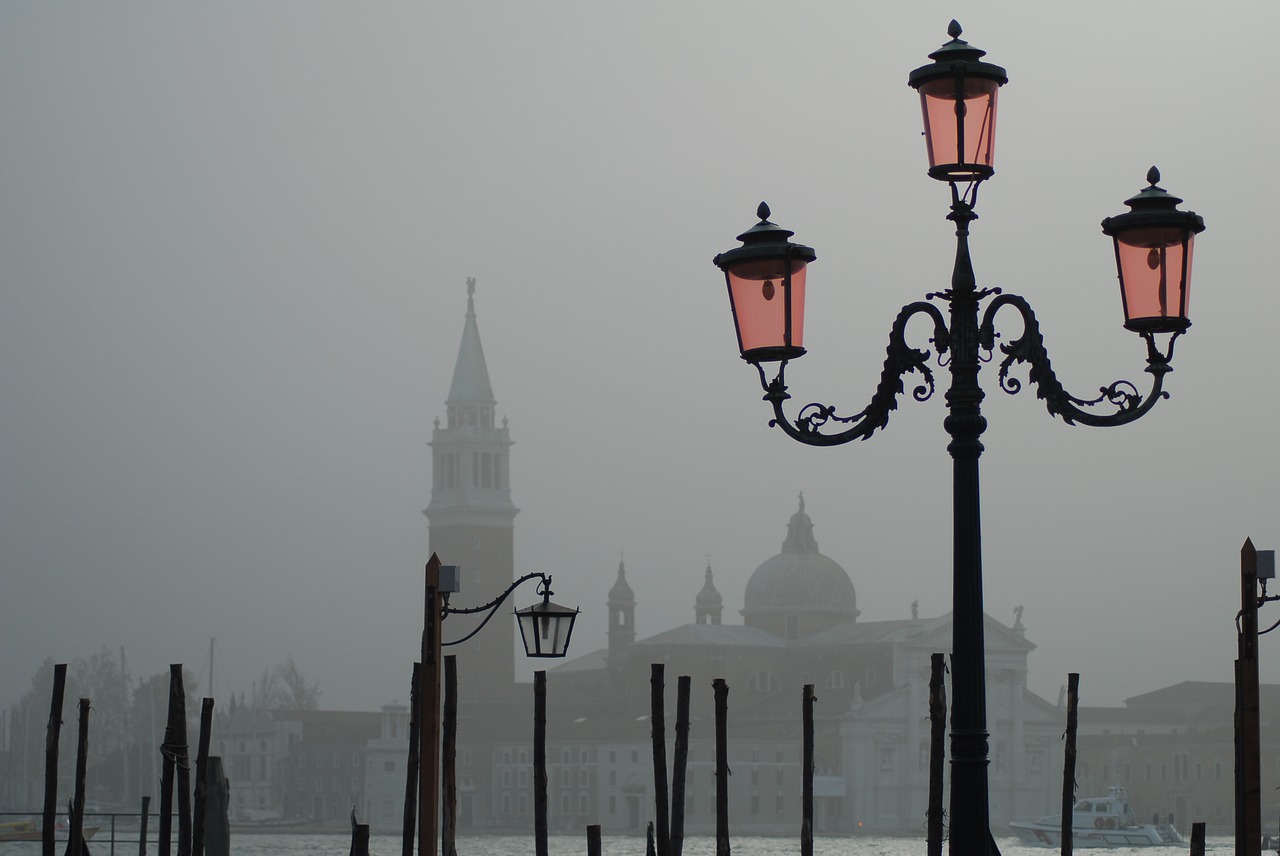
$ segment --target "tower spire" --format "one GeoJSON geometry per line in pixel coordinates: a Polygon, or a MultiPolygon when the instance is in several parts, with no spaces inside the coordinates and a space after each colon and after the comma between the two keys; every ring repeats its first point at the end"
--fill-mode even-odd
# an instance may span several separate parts
{"type": "MultiPolygon", "coordinates": [[[[466,314],[446,405],[447,415],[443,425],[437,419],[432,434],[433,477],[430,504],[425,511],[430,527],[430,553],[437,553],[445,562],[461,566],[467,601],[480,602],[506,589],[514,581],[513,519],[519,511],[512,501],[509,478],[510,438],[505,419],[500,426],[495,421],[496,402],[490,381],[475,313],[475,279],[468,276],[466,314]]],[[[514,692],[514,625],[502,621],[459,648],[460,698],[468,699],[514,692]]],[[[450,621],[450,634],[459,639],[477,625],[471,615],[453,616],[450,621]]]]}

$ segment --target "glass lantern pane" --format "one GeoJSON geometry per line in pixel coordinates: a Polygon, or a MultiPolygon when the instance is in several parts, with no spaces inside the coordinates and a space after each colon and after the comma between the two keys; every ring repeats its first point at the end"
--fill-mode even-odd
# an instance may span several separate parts
{"type": "MultiPolygon", "coordinates": [[[[786,346],[786,317],[785,258],[752,261],[736,265],[727,273],[740,340],[741,350],[745,352],[760,348],[780,348],[786,346]]],[[[803,347],[803,337],[806,267],[805,262],[793,259],[791,264],[791,340],[789,344],[795,347],[803,347]]]]}
{"type": "Polygon", "coordinates": [[[1186,318],[1188,314],[1188,294],[1194,237],[1180,227],[1150,227],[1126,232],[1116,238],[1126,318],[1126,323],[1140,319],[1186,318]]]}
{"type": "MultiPolygon", "coordinates": [[[[954,164],[993,167],[997,100],[999,85],[993,80],[978,78],[963,78],[963,91],[958,91],[956,78],[943,78],[920,85],[927,148],[931,168],[954,164]]],[[[977,173],[967,175],[961,170],[953,170],[951,177],[956,180],[980,177],[977,173]]]]}

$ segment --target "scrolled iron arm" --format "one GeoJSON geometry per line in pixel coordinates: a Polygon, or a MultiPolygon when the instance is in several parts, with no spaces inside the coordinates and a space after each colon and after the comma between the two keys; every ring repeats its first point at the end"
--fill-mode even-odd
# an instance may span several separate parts
{"type": "Polygon", "coordinates": [[[453,614],[476,614],[489,611],[483,620],[467,635],[457,640],[441,643],[442,647],[462,644],[478,634],[494,615],[505,600],[523,583],[535,578],[541,580],[536,593],[549,597],[552,593],[550,586],[552,577],[542,572],[532,572],[521,577],[512,583],[506,591],[490,602],[476,607],[452,607],[445,604],[442,610],[442,619],[453,614]]]}
{"type": "Polygon", "coordinates": [[[892,328],[881,378],[870,403],[859,413],[847,417],[836,415],[836,407],[815,403],[806,404],[792,422],[783,411],[784,402],[790,398],[785,382],[785,361],[774,379],[767,382],[763,367],[757,364],[765,399],[773,405],[775,416],[769,425],[780,427],[790,437],[812,446],[834,446],[856,440],[864,440],[888,424],[890,413],[897,409],[897,397],[904,392],[904,375],[919,371],[923,381],[912,390],[912,397],[917,401],[927,401],[935,392],[934,374],[927,364],[932,352],[915,348],[907,344],[905,334],[907,323],[917,314],[927,315],[933,322],[934,332],[930,342],[940,357],[948,350],[950,338],[945,318],[938,308],[924,300],[904,306],[897,317],[892,328]],[[838,433],[822,434],[821,428],[831,422],[850,426],[838,433]]]}
{"type": "Polygon", "coordinates": [[[1087,400],[1076,397],[1067,392],[1054,373],[1034,312],[1024,298],[1011,294],[1000,294],[994,298],[985,310],[979,333],[981,346],[988,354],[994,350],[997,336],[994,325],[995,316],[1002,307],[1011,306],[1020,314],[1023,322],[1022,336],[1000,345],[999,351],[1005,355],[999,366],[1000,389],[1009,394],[1017,394],[1023,383],[1009,373],[1015,363],[1029,364],[1028,381],[1036,385],[1038,398],[1044,400],[1049,413],[1062,418],[1066,423],[1100,427],[1123,425],[1141,418],[1161,399],[1169,396],[1163,389],[1164,376],[1172,370],[1170,364],[1174,342],[1180,333],[1174,333],[1169,342],[1167,352],[1161,353],[1154,340],[1154,334],[1145,331],[1141,334],[1148,348],[1146,372],[1153,377],[1150,392],[1144,397],[1131,381],[1119,380],[1100,388],[1098,397],[1087,400]],[[1114,407],[1111,413],[1100,413],[1084,409],[1107,403],[1114,407]]]}

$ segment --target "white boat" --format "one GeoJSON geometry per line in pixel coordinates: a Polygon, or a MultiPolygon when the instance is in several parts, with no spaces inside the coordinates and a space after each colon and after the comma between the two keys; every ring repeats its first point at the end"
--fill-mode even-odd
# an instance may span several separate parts
{"type": "MultiPolygon", "coordinates": [[[[1169,845],[1183,843],[1183,838],[1171,824],[1138,824],[1127,794],[1122,787],[1111,786],[1106,796],[1088,797],[1078,800],[1073,807],[1071,824],[1073,847],[1120,847],[1169,845]]],[[[1032,821],[1013,821],[1010,826],[1023,843],[1048,847],[1059,847],[1061,843],[1062,821],[1061,815],[1051,815],[1032,821]]]]}

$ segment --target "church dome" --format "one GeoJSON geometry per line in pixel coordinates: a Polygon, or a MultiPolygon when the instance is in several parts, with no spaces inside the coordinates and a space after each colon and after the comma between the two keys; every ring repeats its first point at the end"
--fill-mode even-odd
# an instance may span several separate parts
{"type": "Polygon", "coordinates": [[[805,511],[804,499],[801,494],[798,510],[788,522],[788,533],[780,553],[762,563],[747,582],[742,613],[745,622],[790,637],[806,635],[834,624],[853,621],[858,615],[855,590],[848,574],[837,562],[821,554],[813,534],[813,522],[805,511]]]}

